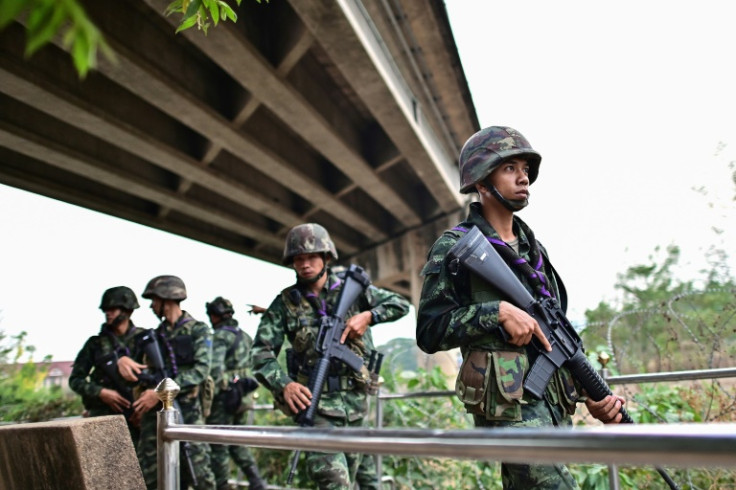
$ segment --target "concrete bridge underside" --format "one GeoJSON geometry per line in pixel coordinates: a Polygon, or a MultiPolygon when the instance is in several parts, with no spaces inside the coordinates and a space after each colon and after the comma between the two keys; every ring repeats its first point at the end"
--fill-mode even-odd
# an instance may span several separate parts
{"type": "Polygon", "coordinates": [[[367,267],[376,284],[396,290],[417,301],[419,291],[418,272],[429,244],[459,214],[465,201],[457,192],[456,157],[464,140],[479,127],[443,2],[432,0],[298,0],[242,1],[237,23],[220,24],[206,35],[193,29],[174,35],[176,19],[162,15],[169,0],[121,0],[113,2],[86,1],[83,5],[115,53],[114,62],[100,56],[98,69],[80,81],[61,42],[52,43],[30,58],[24,58],[25,33],[23,23],[14,23],[0,33],[0,182],[278,264],[286,231],[296,224],[313,221],[328,227],[344,263],[355,262],[367,267]]]}

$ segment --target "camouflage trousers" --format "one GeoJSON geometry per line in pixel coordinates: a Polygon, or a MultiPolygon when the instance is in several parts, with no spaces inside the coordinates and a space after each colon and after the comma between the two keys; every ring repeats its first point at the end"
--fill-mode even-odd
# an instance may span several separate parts
{"type": "MultiPolygon", "coordinates": [[[[141,425],[141,435],[137,449],[138,458],[146,485],[149,490],[157,488],[157,407],[144,415],[141,425]]],[[[189,453],[197,481],[197,486],[192,485],[185,456],[183,441],[180,445],[180,474],[181,488],[193,487],[198,490],[203,489],[211,490],[215,488],[215,481],[210,465],[210,449],[208,444],[202,443],[189,443],[189,453]]],[[[202,426],[203,422],[201,408],[198,398],[190,399],[179,397],[179,403],[183,423],[190,425],[198,424],[202,426]]]]}
{"type": "MultiPolygon", "coordinates": [[[[543,490],[577,490],[579,487],[565,465],[535,465],[502,463],[501,467],[503,490],[526,490],[530,489],[543,490]]],[[[550,404],[546,401],[529,400],[528,405],[522,405],[522,421],[489,421],[483,416],[474,415],[475,427],[531,427],[572,426],[572,419],[561,406],[550,404]]]]}
{"type": "Polygon", "coordinates": [[[357,471],[355,480],[359,489],[362,490],[377,490],[380,488],[378,480],[377,469],[374,456],[366,454],[361,456],[361,461],[357,471]]]}
{"type": "MultiPolygon", "coordinates": [[[[214,475],[217,488],[226,488],[228,479],[231,473],[230,466],[231,459],[241,470],[247,474],[248,469],[256,466],[255,460],[252,454],[248,448],[244,446],[211,444],[211,465],[214,475]]],[[[224,408],[224,402],[216,397],[213,401],[210,414],[206,421],[206,425],[243,425],[243,420],[244,413],[238,414],[227,413],[224,408]]]]}
{"type": "MultiPolygon", "coordinates": [[[[356,453],[323,453],[309,452],[305,454],[308,477],[320,490],[339,490],[351,488],[363,455],[356,453]]],[[[363,426],[363,420],[359,419],[351,422],[344,419],[315,415],[314,426],[323,428],[331,426],[338,427],[359,427],[363,426]]]]}

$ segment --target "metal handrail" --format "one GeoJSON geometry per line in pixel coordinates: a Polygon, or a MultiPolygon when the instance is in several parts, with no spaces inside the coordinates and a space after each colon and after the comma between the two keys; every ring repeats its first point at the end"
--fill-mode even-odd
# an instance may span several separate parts
{"type": "Polygon", "coordinates": [[[218,426],[169,424],[161,431],[167,441],[188,441],[205,443],[246,445],[255,447],[288,450],[298,449],[325,452],[339,452],[436,457],[461,459],[501,460],[514,463],[545,463],[564,462],[666,465],[676,467],[736,467],[736,423],[710,424],[652,424],[567,428],[479,428],[468,430],[323,428],[256,426],[218,426]]]}
{"type": "MultiPolygon", "coordinates": [[[[395,455],[477,459],[503,461],[513,463],[549,463],[570,462],[607,464],[614,472],[619,464],[685,467],[736,467],[736,423],[618,425],[599,427],[554,428],[475,428],[471,430],[382,429],[383,400],[453,396],[456,392],[448,390],[392,394],[379,392],[377,396],[376,417],[377,429],[238,426],[176,425],[169,409],[159,412],[159,455],[167,461],[163,470],[164,478],[159,478],[159,488],[178,489],[178,457],[172,457],[174,452],[178,455],[178,441],[245,445],[264,448],[291,450],[297,449],[324,452],[352,452],[377,455],[378,475],[382,474],[382,455],[395,455]]],[[[615,376],[608,376],[604,368],[602,375],[609,384],[660,382],[736,377],[736,368],[715,369],[615,376]]],[[[610,474],[612,488],[618,488],[616,474],[610,474]]],[[[254,409],[266,409],[265,405],[254,409]]]]}
{"type": "Polygon", "coordinates": [[[719,368],[717,369],[694,370],[654,373],[648,373],[629,375],[608,376],[604,377],[608,384],[614,385],[643,383],[650,382],[668,382],[707,379],[712,379],[732,377],[736,377],[736,368],[719,368]]]}

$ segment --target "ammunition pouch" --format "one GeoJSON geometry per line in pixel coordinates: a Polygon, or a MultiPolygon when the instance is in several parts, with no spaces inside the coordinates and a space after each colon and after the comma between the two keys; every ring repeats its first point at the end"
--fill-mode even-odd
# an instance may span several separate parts
{"type": "Polygon", "coordinates": [[[472,414],[484,416],[487,420],[496,421],[522,421],[521,407],[528,402],[523,400],[523,383],[525,375],[528,370],[528,360],[526,353],[522,351],[469,351],[462,363],[456,382],[456,392],[459,398],[465,405],[467,411],[472,414]]]}
{"type": "Polygon", "coordinates": [[[229,382],[227,389],[220,392],[216,397],[223,405],[226,412],[230,414],[238,414],[244,412],[246,407],[243,403],[243,398],[258,388],[259,384],[254,378],[248,377],[244,377],[229,382]]]}
{"type": "Polygon", "coordinates": [[[377,395],[380,387],[383,383],[383,378],[375,373],[370,373],[370,377],[365,389],[366,394],[373,396],[377,395]]]}
{"type": "Polygon", "coordinates": [[[206,379],[202,382],[200,386],[201,388],[199,393],[200,395],[200,400],[202,407],[203,417],[206,418],[210,415],[215,391],[215,382],[213,378],[208,375],[206,379]]]}

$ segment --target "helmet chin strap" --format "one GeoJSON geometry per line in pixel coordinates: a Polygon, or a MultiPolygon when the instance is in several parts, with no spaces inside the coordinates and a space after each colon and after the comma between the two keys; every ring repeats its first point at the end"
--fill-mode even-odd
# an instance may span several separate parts
{"type": "Polygon", "coordinates": [[[162,298],[157,312],[154,308],[154,313],[161,322],[165,318],[164,305],[164,301],[162,298]]]}
{"type": "Polygon", "coordinates": [[[516,212],[521,210],[528,205],[528,199],[516,200],[510,200],[503,197],[494,186],[489,183],[485,183],[486,187],[489,189],[491,194],[505,207],[512,212],[516,212]]]}
{"type": "Polygon", "coordinates": [[[124,312],[122,312],[114,318],[111,322],[107,324],[107,328],[111,329],[112,330],[116,328],[123,322],[129,318],[128,314],[124,312]]]}

